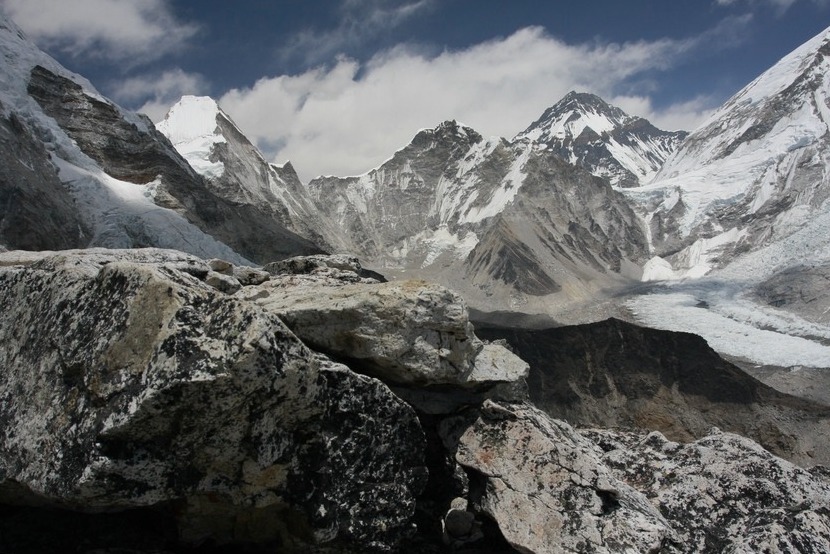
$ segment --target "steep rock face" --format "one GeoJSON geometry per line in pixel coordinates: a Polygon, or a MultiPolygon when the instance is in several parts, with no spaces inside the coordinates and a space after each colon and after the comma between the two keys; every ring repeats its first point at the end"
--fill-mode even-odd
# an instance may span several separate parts
{"type": "Polygon", "coordinates": [[[585,299],[602,286],[609,286],[616,280],[639,277],[639,265],[645,260],[646,242],[638,218],[617,193],[600,180],[572,167],[551,155],[530,156],[523,167],[527,174],[517,198],[492,219],[481,240],[471,252],[465,262],[466,278],[479,289],[486,290],[499,282],[510,285],[529,296],[541,296],[561,291],[570,298],[585,299]]]}
{"type": "Polygon", "coordinates": [[[81,511],[105,512],[148,507],[174,521],[181,544],[275,542],[288,549],[316,543],[352,545],[369,549],[388,549],[410,532],[415,498],[423,483],[423,435],[414,412],[377,380],[358,375],[309,351],[273,314],[218,291],[201,280],[211,273],[208,264],[174,251],[77,251],[42,258],[26,266],[9,266],[0,271],[0,296],[4,309],[0,321],[0,399],[0,494],[3,503],[43,505],[81,511]]]}
{"type": "Polygon", "coordinates": [[[659,130],[643,118],[631,116],[593,94],[570,92],[562,99],[544,112],[540,118],[518,135],[515,139],[526,139],[544,144],[559,157],[609,181],[613,186],[632,187],[647,184],[688,134],[683,131],[669,132],[659,130]]]}
{"type": "Polygon", "coordinates": [[[456,192],[453,198],[447,198],[450,186],[465,159],[469,160],[473,148],[476,152],[495,148],[504,157],[498,141],[492,145],[471,129],[452,121],[418,133],[411,142],[380,167],[358,177],[320,177],[311,181],[307,187],[319,209],[345,232],[354,253],[365,257],[377,266],[388,266],[433,263],[429,258],[440,255],[441,249],[432,253],[426,241],[433,237],[438,240],[439,228],[446,225],[444,233],[457,239],[458,244],[447,244],[445,249],[465,251],[465,241],[474,240],[474,236],[456,229],[458,215],[452,202],[465,202],[467,211],[478,205],[498,187],[506,171],[495,167],[484,180],[476,174],[469,176],[486,188],[473,195],[468,191],[456,192]]]}
{"type": "Polygon", "coordinates": [[[85,154],[97,162],[105,173],[121,181],[145,185],[158,179],[159,184],[154,191],[154,199],[158,204],[182,212],[197,226],[250,259],[261,262],[302,254],[316,253],[322,251],[311,242],[298,236],[281,225],[279,219],[274,218],[269,204],[258,205],[238,202],[234,196],[227,198],[211,190],[147,119],[142,127],[125,120],[118,109],[111,103],[90,96],[78,84],[41,66],[32,68],[28,89],[29,94],[36,99],[46,114],[52,117],[85,154]]]}
{"type": "Polygon", "coordinates": [[[646,260],[646,239],[636,215],[608,184],[566,163],[530,141],[509,142],[499,138],[484,139],[473,130],[451,121],[422,132],[383,165],[361,177],[314,179],[308,187],[322,211],[339,224],[351,243],[351,250],[372,266],[437,281],[463,294],[474,305],[516,308],[533,301],[533,297],[555,295],[554,302],[581,299],[626,279],[640,276],[639,266],[646,260]]]}
{"type": "MultiPolygon", "coordinates": [[[[17,249],[40,250],[76,248],[85,246],[91,236],[69,192],[61,183],[57,170],[48,160],[48,155],[42,143],[35,138],[26,124],[13,114],[0,117],[0,245],[12,250],[17,249]]],[[[1,103],[0,111],[5,113],[1,103]]]]}
{"type": "Polygon", "coordinates": [[[313,243],[331,248],[324,237],[336,237],[309,198],[292,165],[277,166],[266,162],[258,150],[242,133],[226,113],[222,111],[212,98],[186,96],[170,109],[164,120],[156,124],[156,128],[169,139],[175,148],[204,179],[206,184],[216,195],[237,205],[256,206],[267,212],[273,220],[292,232],[313,243]]]}
{"type": "Polygon", "coordinates": [[[532,403],[553,417],[563,419],[577,426],[635,427],[659,431],[674,440],[687,441],[702,437],[714,426],[750,437],[777,455],[807,467],[818,464],[830,465],[830,451],[826,439],[830,431],[830,408],[780,393],[751,377],[719,356],[701,339],[695,335],[650,329],[612,319],[592,324],[539,330],[478,326],[477,335],[487,339],[504,339],[518,355],[529,363],[528,389],[532,403]]]}
{"type": "Polygon", "coordinates": [[[827,552],[830,547],[830,484],[819,477],[774,456],[746,438],[716,431],[690,444],[673,443],[658,433],[626,433],[599,430],[584,433],[599,445],[605,453],[602,458],[615,476],[646,495],[672,525],[676,533],[676,541],[667,552],[791,552],[812,553],[827,552]]]}

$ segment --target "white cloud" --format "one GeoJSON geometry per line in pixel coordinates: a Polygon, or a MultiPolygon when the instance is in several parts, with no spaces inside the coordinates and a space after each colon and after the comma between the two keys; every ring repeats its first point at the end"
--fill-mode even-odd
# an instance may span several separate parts
{"type": "Polygon", "coordinates": [[[204,95],[209,93],[209,83],[202,75],[194,73],[188,73],[179,68],[175,68],[164,72],[144,75],[130,78],[115,84],[111,88],[111,94],[116,101],[128,105],[135,105],[143,103],[136,111],[146,114],[152,121],[157,122],[161,120],[170,108],[174,104],[184,95],[204,95]]]}
{"type": "Polygon", "coordinates": [[[334,55],[356,48],[381,34],[390,32],[412,18],[425,12],[435,4],[436,0],[342,0],[339,7],[338,20],[334,27],[322,30],[309,28],[300,30],[288,38],[277,55],[285,60],[301,60],[305,65],[310,65],[331,59],[334,55]]]}
{"type": "Polygon", "coordinates": [[[27,34],[44,47],[56,48],[76,56],[83,56],[136,65],[155,59],[181,48],[198,30],[196,26],[178,21],[172,12],[167,0],[2,0],[3,6],[9,15],[27,34]]]}
{"type": "Polygon", "coordinates": [[[320,174],[350,175],[362,173],[382,163],[393,151],[407,143],[421,127],[436,125],[445,119],[457,119],[486,135],[514,136],[571,89],[590,91],[612,101],[620,97],[631,112],[672,128],[693,126],[706,115],[705,98],[661,110],[653,110],[648,99],[637,94],[619,95],[618,90],[630,88],[630,82],[656,70],[666,69],[681,59],[737,29],[746,20],[735,20],[697,39],[611,44],[600,43],[569,45],[552,37],[539,28],[525,28],[505,38],[483,43],[461,51],[447,51],[431,58],[402,46],[380,54],[363,64],[342,57],[331,68],[319,68],[297,75],[261,79],[250,88],[231,90],[218,101],[250,138],[280,163],[290,158],[304,180],[320,174]]]}

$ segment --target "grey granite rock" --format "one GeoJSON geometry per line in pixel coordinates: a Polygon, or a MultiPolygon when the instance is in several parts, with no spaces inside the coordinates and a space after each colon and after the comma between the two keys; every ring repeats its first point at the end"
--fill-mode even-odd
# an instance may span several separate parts
{"type": "Polygon", "coordinates": [[[658,432],[628,432],[604,430],[584,431],[605,452],[601,460],[616,476],[644,494],[672,525],[680,542],[667,552],[788,552],[817,553],[830,551],[830,484],[816,475],[771,454],[749,439],[714,429],[706,437],[687,444],[671,442],[658,432]]]}
{"type": "Polygon", "coordinates": [[[388,550],[411,531],[416,496],[423,484],[423,435],[414,411],[377,380],[357,374],[310,351],[276,317],[253,304],[215,290],[185,269],[204,267],[204,262],[173,251],[143,250],[62,253],[0,270],[0,427],[0,504],[21,502],[83,511],[108,512],[154,507],[169,512],[183,544],[280,541],[283,545],[338,544],[368,550],[388,550]]]}
{"type": "MultiPolygon", "coordinates": [[[[566,423],[548,418],[545,414],[531,407],[485,401],[478,417],[457,438],[456,461],[481,482],[480,497],[470,499],[479,510],[495,520],[505,538],[517,551],[536,554],[567,552],[654,552],[673,534],[670,525],[642,494],[618,479],[604,465],[596,448],[566,423]]],[[[445,426],[444,433],[452,445],[452,426],[445,426]]]]}
{"type": "Polygon", "coordinates": [[[448,384],[471,385],[495,382],[511,382],[524,378],[528,365],[500,345],[484,345],[475,335],[469,320],[466,305],[459,295],[440,286],[419,281],[344,284],[326,272],[321,279],[310,276],[290,276],[288,281],[275,278],[256,287],[246,287],[240,294],[280,317],[292,331],[313,348],[342,359],[348,359],[360,364],[370,373],[390,382],[401,384],[448,384]],[[291,286],[297,277],[302,279],[303,286],[291,286]]]}

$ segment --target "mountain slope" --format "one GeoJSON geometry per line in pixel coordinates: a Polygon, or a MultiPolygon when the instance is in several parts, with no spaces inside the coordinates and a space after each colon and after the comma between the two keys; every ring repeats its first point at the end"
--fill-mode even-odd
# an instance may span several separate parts
{"type": "Polygon", "coordinates": [[[221,257],[234,261],[268,261],[295,254],[320,251],[315,246],[273,221],[268,211],[252,205],[240,205],[207,189],[203,180],[173,148],[146,117],[126,112],[99,94],[89,82],[65,69],[31,43],[11,21],[0,18],[0,49],[5,63],[0,67],[0,102],[7,131],[4,135],[6,162],[0,187],[0,196],[12,200],[3,206],[0,242],[5,248],[108,247],[158,246],[178,249],[205,257],[221,257]],[[27,179],[48,188],[48,195],[21,186],[27,179]],[[21,240],[29,234],[42,235],[45,228],[49,235],[66,239],[21,240]]]}
{"type": "Polygon", "coordinates": [[[628,115],[619,108],[612,106],[593,94],[570,92],[562,99],[544,112],[540,118],[516,136],[516,140],[526,139],[545,144],[550,150],[563,159],[586,169],[594,175],[608,179],[614,186],[631,187],[645,184],[651,180],[665,161],[684,139],[687,133],[683,131],[669,132],[659,130],[643,118],[628,115]]]}
{"type": "Polygon", "coordinates": [[[768,276],[792,264],[829,252],[825,229],[830,222],[826,200],[830,197],[830,180],[827,169],[830,162],[830,28],[797,49],[734,96],[684,142],[683,146],[668,160],[651,185],[626,193],[640,206],[650,223],[654,253],[668,259],[676,273],[683,275],[700,275],[713,268],[726,266],[748,252],[765,251],[766,264],[746,258],[747,270],[757,275],[758,266],[766,265],[762,272],[768,276]],[[802,247],[782,246],[787,238],[800,233],[802,247]]]}
{"type": "Polygon", "coordinates": [[[269,217],[308,242],[309,253],[314,250],[313,245],[327,245],[320,230],[325,225],[291,165],[277,166],[266,162],[258,150],[219,107],[213,99],[206,97],[184,96],[155,127],[169,139],[175,148],[204,179],[209,189],[219,196],[239,205],[255,206],[266,211],[269,217]]]}
{"type": "Polygon", "coordinates": [[[509,142],[501,138],[486,139],[471,129],[455,122],[445,122],[433,129],[424,130],[382,166],[361,176],[346,178],[325,177],[313,180],[307,185],[321,212],[340,225],[354,252],[378,269],[401,270],[412,275],[435,279],[463,292],[470,304],[487,308],[524,309],[537,297],[557,296],[553,304],[587,298],[601,289],[639,275],[639,265],[645,261],[645,237],[635,214],[607,183],[567,163],[538,144],[525,140],[509,142]]]}
{"type": "Polygon", "coordinates": [[[830,55],[829,28],[782,59],[729,100],[702,125],[667,162],[651,185],[625,191],[647,220],[652,258],[644,268],[644,281],[675,281],[644,286],[625,303],[636,321],[649,326],[701,334],[712,347],[781,390],[827,402],[826,368],[830,366],[830,330],[826,314],[830,312],[830,297],[823,292],[830,274],[830,55]]]}

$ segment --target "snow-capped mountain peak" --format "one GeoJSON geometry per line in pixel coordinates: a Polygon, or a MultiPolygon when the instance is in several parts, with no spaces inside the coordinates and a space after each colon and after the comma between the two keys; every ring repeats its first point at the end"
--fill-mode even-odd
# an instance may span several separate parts
{"type": "Polygon", "coordinates": [[[224,165],[221,161],[212,159],[211,153],[217,144],[226,142],[218,123],[218,118],[223,114],[215,100],[209,97],[185,96],[170,109],[163,120],[156,124],[156,128],[169,139],[177,150],[199,174],[209,178],[221,176],[224,171],[224,165]]]}
{"type": "Polygon", "coordinates": [[[589,93],[570,92],[562,99],[543,113],[541,117],[521,133],[513,140],[527,140],[546,145],[552,152],[570,163],[583,167],[595,175],[609,180],[613,185],[627,187],[642,185],[650,181],[666,159],[676,148],[685,136],[686,132],[665,132],[656,128],[643,118],[629,115],[619,108],[609,104],[597,96],[589,93]]]}
{"type": "Polygon", "coordinates": [[[609,132],[628,123],[633,118],[625,113],[620,109],[610,105],[596,95],[571,91],[562,99],[543,113],[541,117],[516,137],[518,139],[525,138],[533,141],[546,143],[552,140],[578,139],[585,131],[598,135],[609,132]]]}
{"type": "Polygon", "coordinates": [[[219,136],[216,119],[221,112],[220,108],[214,99],[204,96],[197,97],[188,95],[181,98],[168,112],[163,120],[156,124],[157,129],[167,136],[174,145],[189,142],[199,138],[219,136]]]}
{"type": "Polygon", "coordinates": [[[630,193],[632,199],[647,207],[654,253],[666,257],[679,276],[697,274],[730,264],[734,267],[736,258],[742,257],[746,266],[752,258],[755,264],[749,274],[755,277],[811,260],[825,264],[830,258],[825,228],[829,220],[830,177],[827,170],[830,147],[830,29],[827,29],[785,57],[734,96],[705,123],[688,137],[682,148],[667,161],[652,185],[630,193]],[[802,235],[809,247],[782,246],[797,234],[802,235]]]}

